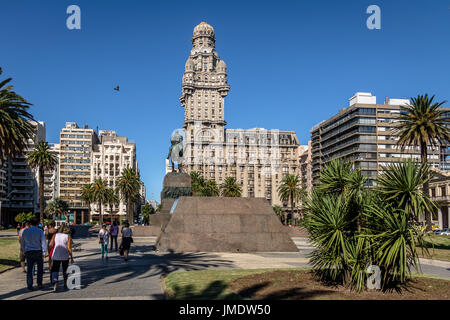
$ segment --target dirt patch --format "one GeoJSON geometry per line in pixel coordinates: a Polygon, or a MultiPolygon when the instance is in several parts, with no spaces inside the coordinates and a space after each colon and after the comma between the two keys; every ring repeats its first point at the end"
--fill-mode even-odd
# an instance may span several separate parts
{"type": "Polygon", "coordinates": [[[401,287],[401,293],[393,290],[388,292],[372,291],[368,291],[357,293],[341,286],[327,286],[314,279],[311,271],[277,271],[250,275],[235,279],[230,284],[230,291],[244,298],[271,300],[289,299],[296,300],[399,300],[450,300],[450,281],[445,280],[420,277],[416,277],[411,280],[406,287],[401,287]]]}

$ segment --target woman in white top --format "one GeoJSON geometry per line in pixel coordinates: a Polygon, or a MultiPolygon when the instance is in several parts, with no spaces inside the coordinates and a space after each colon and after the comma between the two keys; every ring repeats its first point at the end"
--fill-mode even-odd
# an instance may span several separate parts
{"type": "Polygon", "coordinates": [[[106,228],[106,224],[102,224],[102,230],[101,228],[98,235],[99,239],[99,243],[101,246],[101,250],[102,258],[103,260],[106,254],[106,261],[108,258],[108,247],[109,233],[107,229],[106,228]]]}
{"type": "Polygon", "coordinates": [[[73,260],[71,245],[70,229],[63,223],[58,230],[53,236],[50,245],[52,248],[50,255],[52,260],[51,275],[51,282],[53,286],[55,291],[57,290],[58,278],[59,271],[61,264],[63,269],[64,287],[67,290],[67,270],[69,262],[69,257],[72,264],[73,260]]]}

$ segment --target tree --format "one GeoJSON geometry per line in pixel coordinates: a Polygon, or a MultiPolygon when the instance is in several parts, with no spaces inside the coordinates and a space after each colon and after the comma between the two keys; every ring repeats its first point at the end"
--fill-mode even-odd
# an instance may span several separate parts
{"type": "Polygon", "coordinates": [[[19,214],[15,217],[15,220],[16,222],[21,224],[27,221],[30,221],[35,218],[35,215],[31,212],[27,213],[23,212],[19,214]]]}
{"type": "Polygon", "coordinates": [[[97,178],[94,182],[92,186],[93,190],[93,200],[97,202],[98,206],[99,218],[99,224],[101,225],[103,224],[102,205],[102,204],[107,202],[108,200],[109,193],[108,188],[106,183],[103,179],[99,178],[97,178]]]}
{"type": "Polygon", "coordinates": [[[81,196],[82,199],[87,205],[89,213],[89,221],[92,221],[91,210],[91,203],[94,202],[94,193],[93,184],[89,183],[91,184],[85,184],[82,189],[81,196]]]}
{"type": "Polygon", "coordinates": [[[146,203],[143,207],[142,211],[142,215],[145,222],[146,223],[150,223],[150,215],[154,213],[155,213],[155,209],[148,203],[146,203]]]}
{"type": "MultiPolygon", "coordinates": [[[[397,144],[403,148],[410,146],[420,147],[421,159],[422,163],[426,165],[428,161],[428,146],[437,147],[449,141],[450,141],[450,130],[449,126],[450,120],[444,116],[446,112],[440,107],[447,102],[433,102],[434,95],[430,98],[425,94],[411,99],[411,105],[401,106],[401,112],[398,125],[393,130],[399,137],[397,144]]],[[[431,232],[432,228],[431,215],[430,211],[425,210],[426,230],[431,232]]],[[[429,195],[429,181],[425,180],[423,187],[425,194],[429,195]]]]}
{"type": "Polygon", "coordinates": [[[421,187],[430,179],[430,166],[427,164],[418,164],[408,159],[409,160],[387,166],[377,180],[377,189],[379,193],[383,195],[386,201],[396,204],[399,208],[404,210],[409,216],[411,220],[418,220],[422,213],[426,211],[431,211],[435,205],[421,187]]]}
{"type": "MultiPolygon", "coordinates": [[[[33,138],[35,134],[35,130],[32,123],[33,117],[28,111],[29,107],[33,105],[27,101],[13,90],[13,86],[8,84],[13,78],[9,78],[0,82],[0,165],[6,157],[12,157],[23,154],[24,150],[26,149],[28,140],[33,138]]],[[[2,70],[0,67],[0,75],[2,74],[2,70]]]]}
{"type": "Polygon", "coordinates": [[[44,195],[44,174],[45,170],[53,170],[58,163],[58,159],[56,155],[50,151],[50,148],[47,142],[41,140],[37,145],[34,150],[27,154],[27,161],[30,168],[38,170],[39,188],[39,195],[40,217],[40,222],[43,223],[45,206],[44,195]]]}
{"type": "Polygon", "coordinates": [[[118,205],[120,201],[119,195],[118,195],[117,191],[112,188],[108,188],[107,190],[106,201],[108,204],[110,212],[111,220],[112,222],[112,209],[114,205],[118,205]]]}
{"type": "MultiPolygon", "coordinates": [[[[295,202],[300,198],[302,193],[300,185],[300,181],[298,175],[286,175],[283,179],[279,187],[278,188],[278,192],[279,196],[282,201],[290,202],[291,206],[291,216],[294,217],[294,212],[295,202]]],[[[284,221],[287,226],[287,214],[284,221]]]]}
{"type": "Polygon", "coordinates": [[[227,197],[240,197],[241,195],[241,187],[237,182],[236,184],[236,179],[233,177],[227,177],[224,182],[220,187],[220,188],[222,192],[222,196],[227,197]]]}
{"type": "Polygon", "coordinates": [[[68,218],[66,214],[68,210],[69,206],[67,202],[59,198],[55,198],[48,203],[46,208],[45,210],[47,214],[48,215],[52,216],[54,220],[58,216],[60,220],[62,214],[66,215],[66,218],[68,218]]]}
{"type": "Polygon", "coordinates": [[[274,205],[272,206],[273,210],[280,220],[280,222],[284,223],[284,217],[283,208],[281,206],[277,205],[274,205]]]}
{"type": "Polygon", "coordinates": [[[206,182],[199,172],[194,171],[190,173],[191,178],[191,182],[192,194],[195,196],[200,196],[202,193],[202,189],[206,186],[206,182]]]}
{"type": "Polygon", "coordinates": [[[139,195],[141,184],[139,176],[132,168],[127,168],[123,170],[122,175],[118,178],[117,183],[117,188],[119,193],[126,202],[127,210],[127,219],[130,224],[133,224],[134,220],[133,217],[133,213],[131,210],[133,200],[139,195]]]}
{"type": "Polygon", "coordinates": [[[201,189],[200,191],[200,195],[206,197],[211,197],[218,196],[220,195],[220,191],[216,181],[212,180],[208,180],[205,184],[201,189]]]}

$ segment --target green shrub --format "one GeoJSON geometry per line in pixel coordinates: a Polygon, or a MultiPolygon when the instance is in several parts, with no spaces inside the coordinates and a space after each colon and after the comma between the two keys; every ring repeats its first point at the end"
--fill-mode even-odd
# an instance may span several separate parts
{"type": "Polygon", "coordinates": [[[15,220],[16,222],[21,224],[27,221],[30,221],[36,217],[32,212],[27,213],[23,212],[17,215],[16,214],[15,220]]]}

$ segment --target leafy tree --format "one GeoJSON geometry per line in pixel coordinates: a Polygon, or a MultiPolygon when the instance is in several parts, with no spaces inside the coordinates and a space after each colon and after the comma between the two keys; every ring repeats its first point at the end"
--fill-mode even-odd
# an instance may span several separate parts
{"type": "MultiPolygon", "coordinates": [[[[401,107],[398,126],[393,130],[399,137],[397,144],[403,148],[410,146],[415,146],[420,148],[422,164],[426,165],[428,161],[428,146],[437,147],[450,141],[450,120],[445,115],[446,111],[440,107],[447,102],[433,102],[434,94],[430,99],[426,93],[425,95],[420,95],[415,98],[411,98],[411,105],[406,105],[401,107]]],[[[431,211],[425,210],[426,230],[432,231],[431,211]]],[[[423,186],[425,194],[429,195],[429,181],[425,180],[423,186]]]]}
{"type": "Polygon", "coordinates": [[[284,223],[284,215],[283,208],[281,206],[277,205],[273,205],[272,207],[274,212],[275,212],[275,213],[279,218],[281,223],[284,223]]]}
{"type": "Polygon", "coordinates": [[[149,223],[150,221],[150,215],[155,213],[155,209],[148,203],[147,203],[143,206],[142,211],[142,215],[145,222],[145,223],[149,223]]]}
{"type": "Polygon", "coordinates": [[[15,220],[16,222],[21,224],[27,221],[30,221],[35,218],[35,215],[31,212],[27,213],[23,212],[17,215],[16,214],[15,220]]]}
{"type": "MultiPolygon", "coordinates": [[[[27,141],[35,136],[35,129],[32,123],[35,120],[28,110],[32,104],[28,102],[20,95],[13,91],[13,85],[7,85],[11,82],[12,78],[7,78],[6,80],[0,81],[0,165],[4,159],[8,157],[12,158],[23,153],[27,146],[27,141]]],[[[0,67],[0,75],[2,74],[2,70],[0,67]]]]}
{"type": "Polygon", "coordinates": [[[54,220],[57,216],[60,220],[62,214],[66,215],[66,218],[68,218],[66,214],[68,210],[69,206],[67,202],[59,198],[55,198],[48,203],[46,208],[45,210],[47,214],[47,216],[52,216],[54,220]]]}
{"type": "Polygon", "coordinates": [[[227,197],[240,197],[241,195],[241,186],[237,183],[235,178],[233,177],[227,177],[224,182],[220,187],[220,188],[222,192],[222,196],[227,197]]]}
{"type": "Polygon", "coordinates": [[[200,193],[201,196],[208,197],[220,196],[220,191],[216,181],[212,180],[208,180],[205,184],[205,186],[201,188],[200,193]]]}
{"type": "Polygon", "coordinates": [[[191,179],[191,184],[192,192],[194,196],[200,196],[202,195],[202,191],[205,187],[206,186],[206,182],[199,172],[194,171],[190,173],[191,179]]]}
{"type": "Polygon", "coordinates": [[[58,163],[58,159],[56,155],[50,151],[50,148],[47,142],[42,141],[37,144],[34,150],[27,154],[27,161],[30,168],[38,170],[39,186],[39,196],[40,216],[40,220],[43,224],[45,206],[44,195],[44,174],[45,170],[53,170],[58,163]]]}
{"type": "Polygon", "coordinates": [[[141,186],[139,175],[131,168],[127,168],[123,170],[122,175],[118,178],[117,183],[117,189],[119,193],[125,201],[127,205],[127,219],[131,225],[134,221],[133,216],[133,212],[131,211],[132,203],[138,198],[141,186]]]}
{"type": "MultiPolygon", "coordinates": [[[[302,192],[298,175],[286,175],[281,182],[280,186],[278,188],[278,192],[279,196],[282,201],[290,202],[291,206],[291,215],[293,218],[294,214],[295,202],[300,199],[302,192]]],[[[287,223],[287,215],[285,218],[285,223],[287,223]]]]}

